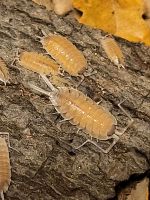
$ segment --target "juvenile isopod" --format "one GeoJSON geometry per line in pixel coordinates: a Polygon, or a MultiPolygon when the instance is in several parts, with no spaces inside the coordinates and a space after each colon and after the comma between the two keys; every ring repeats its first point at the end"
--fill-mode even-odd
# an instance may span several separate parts
{"type": "Polygon", "coordinates": [[[120,48],[116,42],[113,38],[109,37],[105,36],[107,37],[102,38],[101,40],[101,44],[103,48],[104,49],[106,54],[111,61],[120,68],[121,67],[125,68],[124,67],[124,57],[122,52],[120,48]]]}
{"type": "Polygon", "coordinates": [[[2,200],[4,200],[4,196],[3,192],[6,192],[7,191],[10,184],[11,178],[11,171],[10,164],[9,153],[6,141],[5,140],[5,139],[0,137],[0,192],[2,200]]]}
{"type": "Polygon", "coordinates": [[[0,81],[4,82],[5,86],[8,81],[9,83],[10,75],[9,77],[9,72],[7,68],[6,64],[2,58],[0,58],[0,81]]]}
{"type": "Polygon", "coordinates": [[[107,140],[113,138],[114,140],[112,144],[105,150],[103,149],[94,142],[93,141],[88,139],[82,144],[78,147],[75,149],[78,149],[84,145],[88,142],[90,142],[95,145],[101,150],[105,153],[108,153],[110,150],[116,143],[119,139],[118,135],[120,135],[124,133],[131,124],[133,121],[129,114],[119,105],[119,106],[127,115],[130,118],[131,122],[126,126],[124,130],[120,133],[116,130],[117,122],[114,116],[108,111],[101,106],[95,103],[93,100],[86,96],[81,92],[76,89],[67,87],[60,87],[57,89],[53,86],[45,76],[41,76],[50,88],[51,88],[52,92],[48,92],[42,89],[31,84],[30,83],[30,87],[49,96],[52,103],[55,107],[55,108],[62,116],[65,120],[69,120],[73,125],[77,125],[78,128],[81,129],[85,130],[86,133],[93,138],[101,140],[107,140]]]}
{"type": "Polygon", "coordinates": [[[87,62],[85,58],[81,52],[77,49],[75,45],[72,44],[69,40],[62,36],[58,35],[53,35],[51,34],[47,36],[44,36],[41,40],[43,47],[56,61],[58,63],[62,66],[63,70],[67,72],[72,76],[77,76],[84,71],[87,66],[87,62]]]}
{"type": "Polygon", "coordinates": [[[19,57],[19,64],[25,68],[34,72],[36,72],[40,74],[50,75],[50,74],[54,75],[58,75],[59,71],[59,67],[57,63],[48,57],[42,54],[35,52],[29,52],[25,51],[21,53],[19,57]]]}
{"type": "Polygon", "coordinates": [[[50,75],[51,77],[52,82],[57,86],[60,86],[65,84],[69,85],[70,83],[65,79],[59,76],[61,74],[59,65],[53,60],[47,56],[44,55],[40,53],[35,52],[31,52],[23,51],[17,59],[18,60],[20,65],[26,69],[30,70],[39,74],[50,75]]]}

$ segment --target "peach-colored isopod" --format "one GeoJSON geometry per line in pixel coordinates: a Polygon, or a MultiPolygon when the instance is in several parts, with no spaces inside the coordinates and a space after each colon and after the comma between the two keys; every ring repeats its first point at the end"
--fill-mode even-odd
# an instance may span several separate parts
{"type": "Polygon", "coordinates": [[[10,164],[9,153],[6,141],[5,140],[5,139],[0,137],[0,192],[2,200],[4,200],[4,197],[3,192],[6,192],[7,191],[10,184],[11,178],[11,169],[10,164]]]}
{"type": "MultiPolygon", "coordinates": [[[[86,96],[81,92],[76,89],[67,87],[60,87],[57,89],[53,86],[45,76],[42,76],[45,81],[50,88],[51,88],[52,92],[47,92],[35,86],[30,84],[31,88],[32,88],[49,96],[52,103],[55,107],[56,110],[62,115],[65,120],[69,120],[71,124],[76,125],[80,129],[82,129],[93,138],[95,138],[101,140],[107,140],[112,138],[115,140],[114,141],[107,150],[105,150],[98,146],[92,141],[88,140],[84,143],[77,148],[79,148],[85,144],[85,143],[90,142],[94,144],[101,150],[105,153],[108,153],[111,148],[115,145],[119,138],[116,134],[119,132],[115,130],[117,125],[117,121],[115,118],[111,113],[101,106],[95,103],[93,100],[86,96]]],[[[129,126],[129,124],[123,131],[122,133],[119,133],[120,134],[123,134],[125,131],[129,126]]]]}
{"type": "Polygon", "coordinates": [[[74,76],[78,76],[87,66],[87,62],[85,58],[81,52],[67,39],[65,37],[58,35],[49,35],[44,37],[43,37],[41,41],[42,44],[44,49],[56,60],[56,62],[60,64],[64,70],[65,71],[69,73],[70,75],[74,76]]]}
{"type": "Polygon", "coordinates": [[[124,67],[124,57],[122,52],[120,48],[114,39],[110,37],[105,37],[101,39],[101,44],[105,51],[105,52],[110,60],[116,65],[120,68],[121,67],[125,68],[124,67]]]}
{"type": "Polygon", "coordinates": [[[10,77],[9,72],[5,62],[1,57],[0,60],[0,81],[4,82],[5,86],[8,81],[9,83],[9,79],[10,77]]]}
{"type": "Polygon", "coordinates": [[[31,70],[40,74],[50,75],[50,74],[54,75],[58,75],[59,71],[59,67],[57,63],[53,60],[42,54],[35,52],[29,52],[25,51],[21,53],[19,59],[19,64],[25,68],[31,70]]]}

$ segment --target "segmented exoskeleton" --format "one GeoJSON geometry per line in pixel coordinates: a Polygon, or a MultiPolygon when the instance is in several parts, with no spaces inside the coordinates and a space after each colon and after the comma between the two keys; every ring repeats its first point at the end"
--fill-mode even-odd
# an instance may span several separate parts
{"type": "MultiPolygon", "coordinates": [[[[115,129],[117,125],[117,122],[114,116],[108,111],[101,106],[95,103],[93,100],[86,96],[81,92],[73,88],[64,87],[60,87],[57,89],[52,85],[46,77],[47,76],[42,76],[42,77],[50,88],[51,88],[52,92],[46,92],[46,91],[31,84],[30,83],[30,87],[49,96],[52,103],[55,107],[56,109],[65,119],[70,121],[73,125],[78,125],[76,126],[80,129],[84,129],[86,133],[87,133],[92,137],[101,140],[107,140],[113,138],[115,139],[108,149],[105,150],[100,147],[94,142],[92,140],[88,140],[78,147],[76,149],[80,148],[82,146],[88,142],[90,142],[94,144],[101,150],[105,153],[108,153],[110,150],[116,143],[119,139],[119,137],[115,134],[119,134],[115,129]]],[[[130,117],[131,121],[128,125],[120,134],[123,134],[133,121],[131,117],[127,114],[130,117]]],[[[126,113],[123,108],[119,105],[123,110],[126,113]]]]}

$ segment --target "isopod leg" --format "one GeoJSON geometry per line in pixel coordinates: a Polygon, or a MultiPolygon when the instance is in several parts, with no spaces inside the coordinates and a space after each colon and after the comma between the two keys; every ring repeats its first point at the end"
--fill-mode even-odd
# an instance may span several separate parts
{"type": "Polygon", "coordinates": [[[97,74],[97,71],[92,71],[94,72],[84,73],[84,75],[80,75],[81,79],[77,85],[76,84],[76,88],[78,88],[84,80],[85,78],[86,77],[87,77],[97,74]]]}
{"type": "Polygon", "coordinates": [[[4,195],[2,190],[0,194],[1,194],[1,199],[4,200],[4,195]]]}
{"type": "Polygon", "coordinates": [[[57,124],[56,127],[61,131],[62,131],[61,127],[64,121],[65,122],[71,120],[69,119],[62,119],[64,120],[60,120],[57,124]]]}
{"type": "Polygon", "coordinates": [[[79,146],[74,148],[76,149],[76,150],[80,148],[86,144],[86,143],[90,143],[94,145],[101,151],[104,153],[108,153],[117,142],[119,139],[120,138],[116,135],[112,135],[109,139],[113,138],[114,140],[110,146],[106,149],[101,148],[97,143],[89,139],[88,139],[83,143],[79,146]]]}
{"type": "Polygon", "coordinates": [[[118,106],[122,111],[123,112],[124,112],[126,116],[130,119],[130,121],[127,125],[123,130],[124,131],[119,132],[119,131],[114,132],[118,135],[121,135],[125,133],[128,128],[132,125],[134,121],[132,117],[131,117],[129,113],[128,114],[126,110],[125,112],[125,109],[120,105],[127,99],[124,100],[118,104],[118,106]]]}
{"type": "Polygon", "coordinates": [[[20,52],[19,54],[19,49],[18,47],[15,53],[15,56],[13,60],[10,65],[13,67],[14,67],[20,70],[20,68],[19,68],[15,65],[16,61],[20,62],[19,61],[20,52]]]}
{"type": "Polygon", "coordinates": [[[84,75],[80,75],[81,80],[79,82],[76,86],[76,89],[79,87],[84,80],[85,79],[84,75]]]}

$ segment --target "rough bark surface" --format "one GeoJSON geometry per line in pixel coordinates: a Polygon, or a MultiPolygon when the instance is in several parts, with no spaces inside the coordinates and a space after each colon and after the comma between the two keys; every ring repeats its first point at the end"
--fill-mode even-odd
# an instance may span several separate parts
{"type": "Polygon", "coordinates": [[[31,200],[79,200],[104,200],[115,196],[115,187],[120,181],[127,180],[131,175],[136,173],[140,174],[149,169],[150,165],[150,82],[150,48],[140,44],[134,44],[122,39],[117,39],[122,49],[126,59],[126,64],[125,69],[119,69],[110,62],[100,45],[100,30],[95,30],[80,24],[70,16],[60,17],[28,0],[0,0],[0,56],[7,62],[11,76],[11,83],[5,86],[0,82],[0,131],[10,132],[10,145],[18,151],[10,150],[10,155],[12,170],[12,181],[8,191],[5,196],[5,199],[18,200],[26,199],[31,200]],[[96,75],[86,78],[79,89],[96,101],[102,100],[102,104],[110,110],[116,117],[118,121],[119,127],[124,127],[128,119],[117,106],[120,101],[127,99],[123,104],[124,108],[130,113],[134,120],[133,124],[108,154],[104,154],[98,150],[95,146],[89,144],[77,151],[75,155],[69,153],[71,145],[76,146],[82,143],[86,139],[86,135],[82,132],[77,134],[77,128],[66,122],[62,125],[62,131],[59,131],[56,126],[59,115],[53,115],[54,107],[50,105],[48,98],[31,91],[27,84],[29,81],[47,90],[46,86],[36,73],[23,70],[16,62],[16,68],[11,65],[18,47],[20,51],[24,50],[44,52],[37,36],[42,36],[41,29],[45,32],[56,32],[67,37],[83,52],[88,61],[89,66],[98,71],[96,75]]]}

